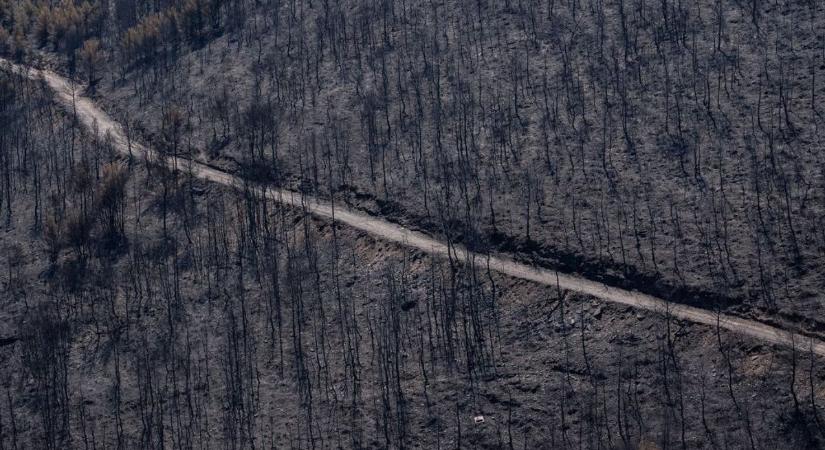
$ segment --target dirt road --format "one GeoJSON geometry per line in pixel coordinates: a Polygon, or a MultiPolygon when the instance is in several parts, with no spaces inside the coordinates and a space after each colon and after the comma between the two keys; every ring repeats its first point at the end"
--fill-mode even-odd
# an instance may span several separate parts
{"type": "MultiPolygon", "coordinates": [[[[713,327],[717,326],[730,331],[774,344],[795,348],[801,352],[812,352],[825,358],[825,342],[758,322],[685,305],[671,303],[649,295],[610,286],[578,276],[530,266],[503,256],[491,256],[473,253],[460,246],[450,246],[432,237],[376,217],[295,192],[281,189],[266,189],[265,196],[273,201],[304,208],[314,215],[339,222],[363,231],[377,238],[395,242],[434,255],[447,257],[450,252],[454,258],[467,261],[474,258],[476,264],[487,265],[493,270],[513,277],[590,295],[605,301],[630,306],[713,327]]],[[[110,135],[116,148],[121,152],[160,161],[164,158],[155,151],[135,142],[129,143],[121,126],[88,98],[83,97],[78,89],[67,79],[53,72],[26,68],[0,59],[0,68],[14,71],[32,78],[42,78],[57,93],[57,99],[71,111],[75,111],[81,123],[90,128],[96,126],[100,133],[110,135]]],[[[241,180],[231,174],[188,159],[166,157],[166,163],[191,172],[197,177],[230,186],[242,184],[241,180]]]]}

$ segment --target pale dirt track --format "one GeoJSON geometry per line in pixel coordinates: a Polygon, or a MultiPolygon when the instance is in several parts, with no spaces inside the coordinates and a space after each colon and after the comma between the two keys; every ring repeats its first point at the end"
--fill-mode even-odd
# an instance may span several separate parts
{"type": "MultiPolygon", "coordinates": [[[[728,330],[735,333],[782,346],[794,347],[801,352],[810,352],[825,357],[825,342],[761,323],[699,308],[673,303],[645,294],[609,286],[574,275],[565,274],[520,263],[506,257],[477,254],[457,245],[450,246],[427,235],[369,215],[289,190],[269,188],[264,191],[266,198],[285,204],[303,208],[313,215],[345,224],[379,238],[442,257],[450,256],[461,261],[473,261],[480,265],[488,265],[491,270],[517,278],[589,295],[606,301],[669,315],[674,318],[728,330]]],[[[58,94],[58,100],[64,103],[69,110],[75,110],[81,123],[90,128],[95,126],[102,135],[109,134],[116,149],[124,153],[157,161],[165,160],[156,151],[134,142],[129,145],[122,127],[89,99],[82,96],[67,79],[50,71],[32,69],[16,65],[0,59],[0,68],[14,71],[32,78],[42,78],[58,94]]],[[[242,180],[228,173],[188,159],[166,158],[166,163],[184,170],[191,170],[195,177],[230,186],[242,185],[242,180]]]]}

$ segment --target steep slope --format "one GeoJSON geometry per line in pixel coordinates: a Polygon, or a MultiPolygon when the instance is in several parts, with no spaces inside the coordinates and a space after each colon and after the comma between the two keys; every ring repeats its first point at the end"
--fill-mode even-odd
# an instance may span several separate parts
{"type": "MultiPolygon", "coordinates": [[[[164,40],[150,34],[138,54],[114,41],[107,70],[98,86],[101,105],[160,150],[196,155],[224,169],[324,197],[333,196],[432,233],[444,233],[472,248],[489,248],[541,259],[543,264],[589,275],[655,296],[706,308],[736,306],[763,320],[802,322],[811,330],[823,329],[825,241],[819,222],[825,211],[825,183],[818,162],[818,143],[822,141],[823,117],[818,101],[825,94],[822,26],[824,6],[816,2],[660,2],[654,7],[648,2],[402,2],[233,2],[209,11],[233,25],[205,28],[198,39],[186,40],[183,27],[164,40]]],[[[147,33],[158,16],[148,15],[129,30],[147,33]]]]}
{"type": "Polygon", "coordinates": [[[0,112],[0,179],[11,181],[1,192],[4,226],[0,234],[0,366],[9,369],[0,372],[0,446],[15,448],[182,448],[289,446],[300,448],[576,448],[643,447],[819,448],[822,441],[821,422],[825,374],[820,358],[793,348],[767,346],[746,336],[601,301],[561,289],[497,274],[478,261],[463,263],[384,241],[346,225],[331,226],[328,219],[313,220],[308,210],[261,199],[252,185],[229,187],[170,170],[157,162],[126,159],[99,130],[88,129],[50,101],[48,85],[2,73],[0,112]]]}
{"type": "MultiPolygon", "coordinates": [[[[529,266],[501,256],[483,255],[469,251],[461,245],[449,244],[383,219],[364,214],[341,205],[336,208],[335,204],[299,192],[263,187],[259,196],[305,210],[311,214],[350,226],[378,238],[396,242],[423,252],[483,266],[514,277],[585,294],[607,301],[643,309],[714,327],[718,327],[771,343],[797,348],[804,352],[812,352],[825,357],[825,343],[817,337],[807,337],[791,331],[721,313],[673,303],[647,295],[612,287],[577,276],[529,266]]],[[[181,170],[199,178],[229,186],[241,186],[247,183],[244,179],[193,160],[165,156],[137,142],[130,141],[122,131],[122,127],[89,99],[80,94],[75,84],[52,72],[22,67],[0,59],[0,66],[35,78],[42,77],[55,92],[66,107],[70,108],[85,125],[107,137],[118,151],[148,161],[158,162],[176,170],[181,170]]]]}

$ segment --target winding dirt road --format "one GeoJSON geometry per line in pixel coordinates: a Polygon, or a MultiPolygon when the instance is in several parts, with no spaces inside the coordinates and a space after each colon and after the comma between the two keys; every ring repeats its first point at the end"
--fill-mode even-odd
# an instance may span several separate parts
{"type": "MultiPolygon", "coordinates": [[[[795,348],[802,353],[810,351],[825,358],[825,342],[765,324],[703,309],[669,302],[646,294],[613,287],[578,276],[530,266],[503,256],[491,256],[474,253],[458,245],[450,246],[427,235],[369,215],[289,190],[269,188],[265,192],[265,198],[285,204],[304,208],[314,215],[342,223],[381,239],[394,242],[431,254],[443,257],[451,256],[459,260],[475,260],[477,264],[488,264],[490,269],[516,278],[586,294],[606,301],[669,315],[674,318],[724,329],[773,344],[795,348]]],[[[42,78],[57,95],[57,99],[69,109],[75,111],[80,122],[89,127],[97,126],[100,134],[110,134],[116,149],[124,153],[161,162],[163,157],[150,148],[134,142],[129,143],[121,126],[88,98],[82,96],[78,88],[65,78],[53,72],[20,66],[0,58],[0,68],[18,73],[33,79],[42,78]]],[[[166,164],[191,170],[195,177],[234,187],[243,183],[239,178],[228,173],[188,159],[178,158],[166,158],[166,164]]]]}

